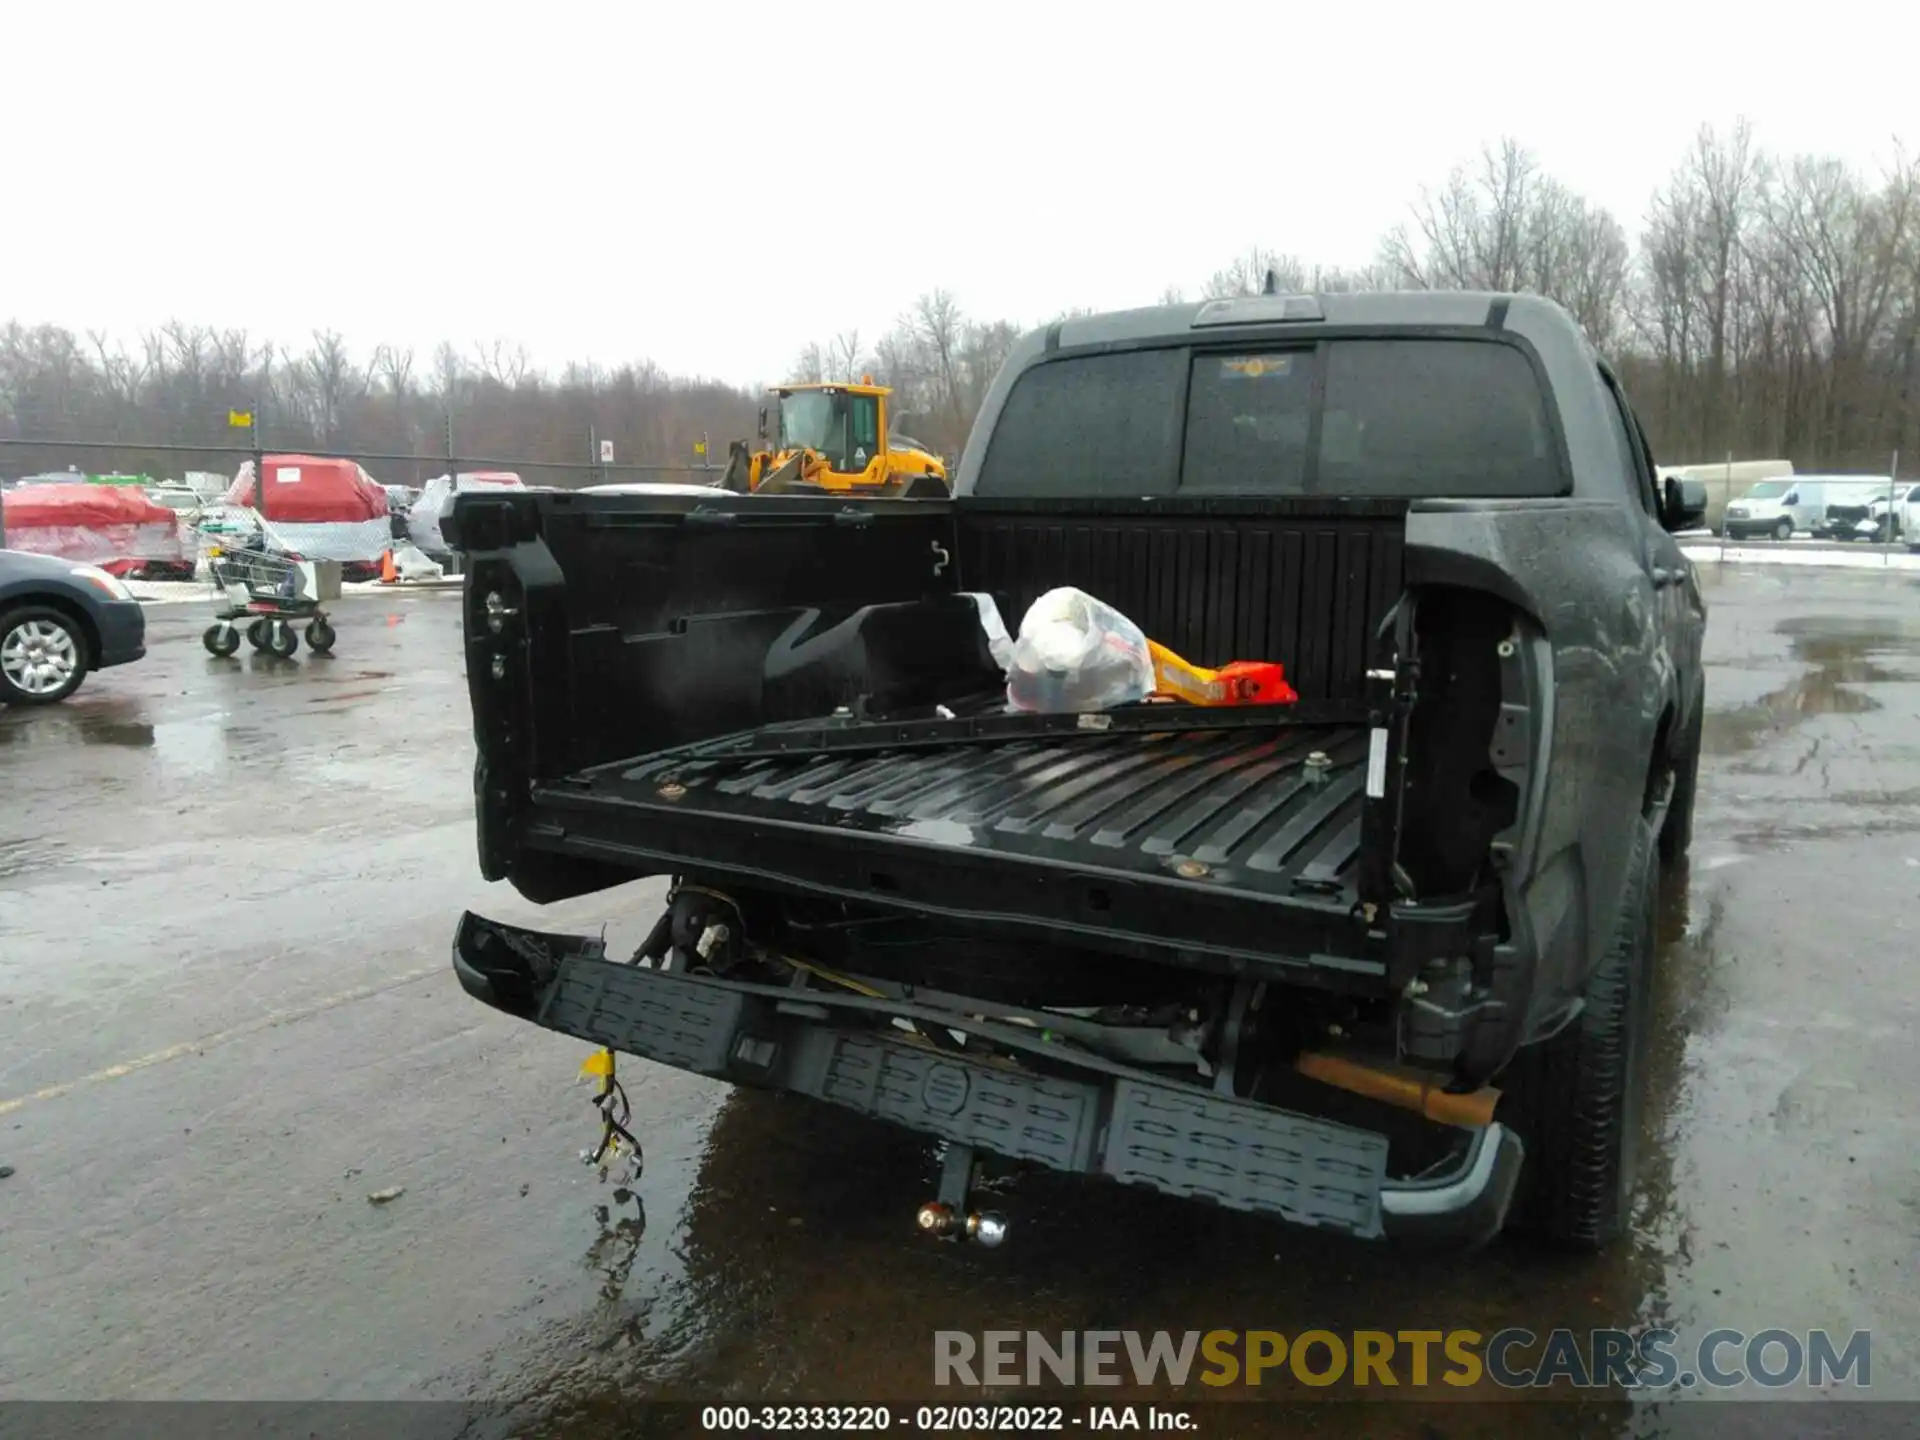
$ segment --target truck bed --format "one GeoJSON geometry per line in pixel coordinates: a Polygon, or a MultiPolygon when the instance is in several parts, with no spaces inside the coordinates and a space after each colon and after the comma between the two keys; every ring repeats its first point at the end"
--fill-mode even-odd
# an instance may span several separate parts
{"type": "Polygon", "coordinates": [[[734,875],[789,888],[930,912],[1274,961],[1277,948],[1317,954],[1318,965],[1344,952],[1357,978],[1384,970],[1352,953],[1363,928],[1353,924],[1368,748],[1367,726],[1337,723],[975,741],[864,753],[714,758],[700,748],[601,767],[536,791],[533,843],[597,859],[734,875]],[[1317,780],[1306,760],[1318,751],[1331,762],[1317,780]],[[1275,922],[1285,918],[1287,945],[1276,948],[1275,922]]]}
{"type": "Polygon", "coordinates": [[[1382,993],[1463,934],[1464,914],[1429,904],[1403,916],[1390,887],[1392,808],[1365,795],[1368,770],[1393,774],[1369,659],[1400,596],[1405,503],[1313,497],[1071,502],[849,501],[835,497],[629,496],[540,493],[465,498],[456,523],[472,565],[465,603],[481,871],[542,905],[650,875],[675,874],[737,889],[836,898],[855,906],[944,919],[950,926],[1234,974],[1284,974],[1307,984],[1382,993]],[[989,595],[1011,627],[1035,595],[1064,584],[1099,594],[1200,665],[1278,658],[1301,699],[1269,716],[1150,706],[1085,717],[1009,715],[974,596],[989,595]],[[1333,762],[1317,784],[1304,764],[1318,750],[1333,762]]]}

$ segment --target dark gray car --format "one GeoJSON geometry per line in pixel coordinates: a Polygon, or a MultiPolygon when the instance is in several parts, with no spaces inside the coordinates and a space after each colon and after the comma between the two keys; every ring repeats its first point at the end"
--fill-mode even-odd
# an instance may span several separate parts
{"type": "Polygon", "coordinates": [[[43,555],[0,549],[0,703],[24,705],[55,703],[76,692],[88,672],[138,660],[145,655],[145,621],[142,609],[123,582],[97,567],[43,555]]]}

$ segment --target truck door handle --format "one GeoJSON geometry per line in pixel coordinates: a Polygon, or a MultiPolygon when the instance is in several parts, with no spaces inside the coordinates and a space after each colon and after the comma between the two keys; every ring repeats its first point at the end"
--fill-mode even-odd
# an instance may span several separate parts
{"type": "Polygon", "coordinates": [[[1680,577],[1679,571],[1656,566],[1651,571],[1653,587],[1659,589],[1678,582],[1680,577]]]}

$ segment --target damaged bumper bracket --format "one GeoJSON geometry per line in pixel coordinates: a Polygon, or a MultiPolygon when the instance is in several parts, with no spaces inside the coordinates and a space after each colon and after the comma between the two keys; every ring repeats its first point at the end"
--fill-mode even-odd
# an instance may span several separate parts
{"type": "MultiPolygon", "coordinates": [[[[1522,1151],[1517,1136],[1497,1123],[1481,1129],[1451,1172],[1407,1183],[1386,1178],[1387,1139],[1369,1131],[1172,1083],[1125,1065],[994,1027],[995,1042],[1032,1050],[1048,1072],[1035,1073],[927,1046],[872,1020],[917,1007],[858,996],[805,992],[646,969],[607,960],[601,941],[521,930],[467,914],[452,945],[455,971],[467,993],[503,1011],[591,1043],[688,1071],[762,1088],[793,1091],[981,1150],[1365,1238],[1408,1235],[1482,1240],[1500,1228],[1518,1176],[1522,1151]]],[[[965,1030],[950,1013],[923,1016],[965,1030]]]]}

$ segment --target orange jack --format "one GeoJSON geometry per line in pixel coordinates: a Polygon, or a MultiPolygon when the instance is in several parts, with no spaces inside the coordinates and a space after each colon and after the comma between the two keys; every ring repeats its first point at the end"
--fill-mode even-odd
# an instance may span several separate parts
{"type": "Polygon", "coordinates": [[[1156,678],[1156,694],[1167,695],[1200,706],[1226,706],[1292,704],[1300,698],[1284,678],[1284,666],[1277,662],[1235,662],[1215,670],[1193,665],[1163,645],[1150,640],[1148,644],[1156,678]]]}

